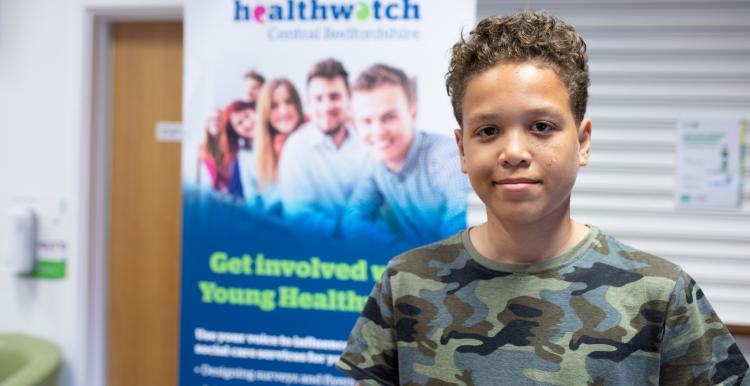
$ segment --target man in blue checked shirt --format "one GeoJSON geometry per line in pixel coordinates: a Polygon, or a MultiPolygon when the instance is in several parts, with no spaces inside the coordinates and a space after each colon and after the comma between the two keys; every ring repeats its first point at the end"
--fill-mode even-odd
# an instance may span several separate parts
{"type": "Polygon", "coordinates": [[[467,196],[469,185],[466,176],[461,173],[458,151],[450,137],[415,130],[417,111],[415,91],[411,81],[402,70],[382,64],[375,64],[362,72],[352,86],[352,109],[356,131],[370,150],[371,156],[364,170],[364,178],[356,187],[343,217],[342,232],[349,239],[367,239],[378,244],[412,246],[439,240],[460,231],[466,227],[467,196]]]}

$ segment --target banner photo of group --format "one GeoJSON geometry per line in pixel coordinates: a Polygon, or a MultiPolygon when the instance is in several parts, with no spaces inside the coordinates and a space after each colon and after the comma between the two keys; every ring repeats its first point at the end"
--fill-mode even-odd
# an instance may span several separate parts
{"type": "Polygon", "coordinates": [[[392,257],[411,248],[443,239],[466,228],[469,181],[462,171],[453,133],[456,126],[444,81],[451,46],[475,20],[475,3],[446,0],[188,0],[185,4],[185,75],[183,110],[182,184],[184,205],[180,345],[180,385],[247,384],[354,385],[352,381],[333,367],[358,316],[366,306],[368,295],[392,257]]]}

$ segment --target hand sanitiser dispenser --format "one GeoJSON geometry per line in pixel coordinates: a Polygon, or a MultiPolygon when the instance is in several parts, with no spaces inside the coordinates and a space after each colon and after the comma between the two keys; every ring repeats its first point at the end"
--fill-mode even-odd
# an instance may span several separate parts
{"type": "Polygon", "coordinates": [[[36,241],[37,227],[35,214],[31,209],[24,207],[13,207],[8,210],[5,219],[5,249],[0,257],[0,264],[4,271],[17,274],[24,274],[29,273],[34,269],[35,261],[36,241]]]}

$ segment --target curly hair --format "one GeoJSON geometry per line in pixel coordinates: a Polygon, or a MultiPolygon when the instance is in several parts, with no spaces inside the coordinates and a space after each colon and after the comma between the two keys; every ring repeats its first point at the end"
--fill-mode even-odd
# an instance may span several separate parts
{"type": "Polygon", "coordinates": [[[454,115],[461,127],[463,118],[461,104],[469,81],[475,76],[501,63],[529,62],[552,69],[562,81],[568,92],[571,110],[577,123],[581,122],[585,114],[588,96],[587,89],[590,83],[588,71],[588,59],[585,42],[572,26],[545,12],[523,11],[511,16],[493,16],[483,19],[469,35],[468,40],[461,37],[460,41],[453,45],[449,69],[446,75],[446,88],[452,104],[454,115]]]}

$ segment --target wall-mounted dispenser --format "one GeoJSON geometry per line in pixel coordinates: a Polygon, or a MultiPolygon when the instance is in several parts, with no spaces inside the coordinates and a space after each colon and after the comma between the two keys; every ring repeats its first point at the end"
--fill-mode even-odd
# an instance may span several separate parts
{"type": "Polygon", "coordinates": [[[25,206],[11,207],[7,212],[4,220],[5,224],[5,247],[0,256],[0,268],[5,271],[15,274],[26,274],[33,271],[35,264],[35,260],[37,237],[37,224],[35,212],[25,206]]]}

